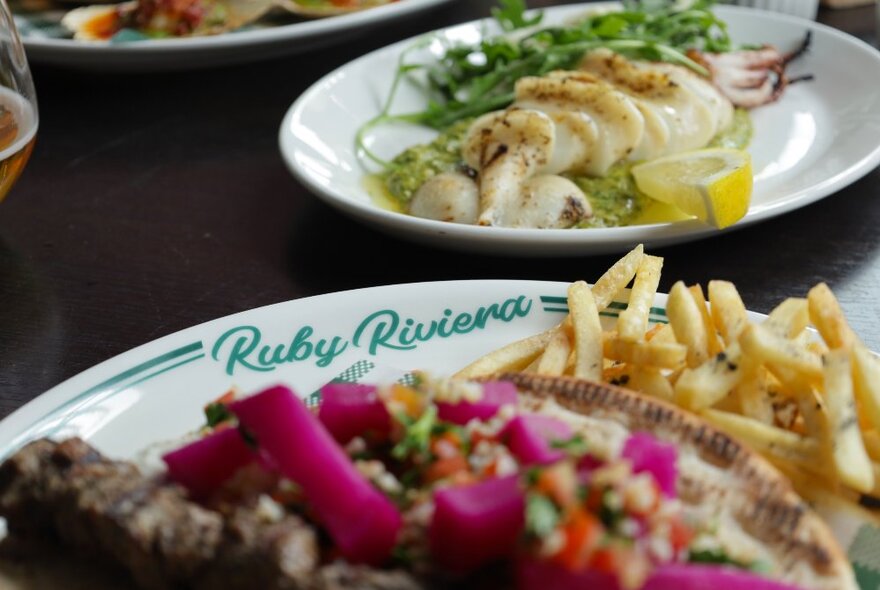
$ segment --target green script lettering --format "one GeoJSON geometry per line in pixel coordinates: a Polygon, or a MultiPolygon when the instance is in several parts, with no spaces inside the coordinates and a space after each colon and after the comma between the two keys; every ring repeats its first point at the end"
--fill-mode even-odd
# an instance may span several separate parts
{"type": "Polygon", "coordinates": [[[302,326],[289,344],[262,345],[262,332],[254,326],[240,326],[231,329],[220,336],[213,346],[211,355],[214,360],[219,360],[224,347],[229,343],[225,369],[228,375],[233,375],[237,367],[264,372],[272,371],[279,365],[306,361],[314,357],[317,366],[326,367],[347,348],[348,342],[337,336],[330,339],[319,339],[313,342],[314,329],[310,326],[302,326]]]}
{"type": "Polygon", "coordinates": [[[412,350],[421,342],[426,342],[436,337],[447,338],[455,334],[467,334],[476,329],[484,329],[490,319],[507,323],[518,317],[526,317],[531,311],[533,301],[523,295],[506,300],[500,304],[496,303],[477,309],[475,313],[464,312],[456,313],[449,309],[444,310],[442,319],[428,322],[418,322],[410,317],[402,321],[399,313],[389,308],[375,312],[363,320],[356,330],[352,342],[357,347],[366,347],[370,355],[376,355],[380,347],[396,350],[412,350]]]}

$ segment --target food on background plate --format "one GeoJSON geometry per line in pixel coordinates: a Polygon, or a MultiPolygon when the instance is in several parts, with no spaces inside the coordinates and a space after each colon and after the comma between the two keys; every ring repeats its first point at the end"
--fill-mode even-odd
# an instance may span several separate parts
{"type": "Polygon", "coordinates": [[[402,212],[437,220],[489,226],[549,229],[607,227],[695,217],[718,228],[733,224],[747,213],[752,187],[751,159],[745,150],[751,137],[751,121],[746,110],[777,99],[789,82],[784,67],[806,47],[784,56],[773,47],[736,48],[706,1],[656,8],[626,3],[621,11],[605,11],[565,26],[538,28],[539,16],[527,18],[523,1],[507,0],[495,14],[507,34],[482,40],[478,46],[449,46],[437,64],[408,63],[405,50],[389,98],[380,114],[362,127],[357,138],[362,155],[384,166],[368,186],[402,212]],[[388,163],[371,152],[363,140],[367,130],[390,121],[426,125],[441,132],[432,143],[408,148],[388,163]],[[422,112],[394,116],[389,110],[402,78],[424,73],[422,83],[430,89],[429,106],[422,112]],[[667,166],[650,166],[655,159],[682,156],[667,166]],[[630,173],[642,161],[640,174],[630,173]]]}
{"type": "Polygon", "coordinates": [[[324,387],[318,411],[308,408],[292,391],[279,385],[242,399],[223,398],[206,409],[208,421],[199,438],[163,455],[167,471],[156,476],[142,475],[132,463],[109,460],[77,438],[56,443],[42,438],[25,446],[0,466],[0,509],[14,537],[56,535],[69,545],[124,566],[142,588],[336,588],[415,589],[450,586],[484,588],[592,588],[596,590],[695,590],[710,587],[759,590],[855,590],[853,572],[824,522],[799,499],[785,478],[765,460],[696,417],[667,403],[618,388],[574,379],[519,374],[488,382],[441,379],[416,373],[408,384],[367,385],[336,382],[324,387]]]}
{"type": "Polygon", "coordinates": [[[335,16],[391,3],[398,0],[135,0],[121,3],[102,3],[75,8],[64,15],[60,23],[70,31],[75,39],[89,41],[132,41],[149,38],[184,37],[211,35],[235,30],[255,22],[271,14],[284,15],[306,18],[317,18],[335,16]]]}
{"type": "Polygon", "coordinates": [[[706,292],[701,285],[674,284],[668,296],[664,317],[655,315],[652,309],[663,259],[647,255],[640,245],[614,264],[591,288],[581,281],[572,284],[568,293],[569,315],[557,326],[540,335],[509,344],[478,359],[457,373],[460,378],[488,378],[511,370],[550,376],[571,375],[620,385],[693,411],[721,430],[744,441],[793,478],[799,492],[808,499],[831,492],[857,501],[861,497],[880,497],[880,363],[850,328],[835,296],[825,283],[818,284],[804,297],[790,297],[778,305],[763,322],[751,322],[736,287],[728,281],[710,281],[706,292]],[[604,331],[599,326],[599,315],[608,315],[609,304],[632,282],[628,305],[604,331]]]}

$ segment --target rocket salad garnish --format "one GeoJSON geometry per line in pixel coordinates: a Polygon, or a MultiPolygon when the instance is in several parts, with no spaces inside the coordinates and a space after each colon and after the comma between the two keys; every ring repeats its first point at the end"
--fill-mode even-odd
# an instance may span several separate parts
{"type": "Polygon", "coordinates": [[[390,122],[407,122],[442,130],[459,121],[508,106],[513,100],[515,82],[525,76],[542,76],[554,70],[572,69],[589,50],[607,48],[631,58],[680,64],[707,76],[709,71],[686,55],[687,51],[725,52],[734,48],[724,23],[710,11],[714,0],[698,0],[688,3],[661,0],[623,1],[623,10],[590,15],[568,26],[540,26],[542,13],[527,12],[524,0],[505,0],[492,13],[505,34],[483,38],[477,45],[454,45],[447,48],[440,60],[434,63],[408,62],[411,53],[436,39],[428,36],[401,54],[396,74],[385,104],[380,113],[358,131],[357,143],[368,157],[383,165],[388,163],[369,152],[362,141],[367,130],[377,125],[390,122]],[[428,105],[423,111],[392,115],[391,107],[402,79],[418,72],[424,75],[428,105]]]}

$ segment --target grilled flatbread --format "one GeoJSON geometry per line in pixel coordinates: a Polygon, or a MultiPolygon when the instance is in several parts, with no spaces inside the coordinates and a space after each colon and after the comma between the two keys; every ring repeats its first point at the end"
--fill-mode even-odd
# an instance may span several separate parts
{"type": "MultiPolygon", "coordinates": [[[[142,475],[133,463],[109,460],[77,438],[57,443],[41,439],[24,447],[0,466],[0,512],[23,540],[56,536],[69,545],[123,566],[143,588],[298,588],[316,590],[338,588],[420,589],[434,587],[432,569],[402,568],[392,570],[322,563],[314,526],[299,515],[241,499],[220,509],[191,501],[180,485],[142,475]],[[338,574],[349,582],[332,585],[338,574]]],[[[570,432],[564,440],[579,446],[574,458],[596,460],[603,466],[588,477],[612,476],[612,472],[631,474],[622,450],[642,431],[676,446],[675,470],[663,479],[676,489],[675,499],[661,500],[656,487],[653,508],[642,503],[645,524],[660,537],[671,535],[670,513],[695,527],[687,549],[724,556],[725,562],[748,568],[760,564],[766,577],[807,590],[858,590],[850,565],[825,523],[793,490],[789,481],[766,460],[695,416],[669,404],[624,389],[570,378],[509,373],[501,378],[515,385],[516,390],[503,384],[507,397],[488,418],[447,418],[461,429],[482,429],[488,437],[471,449],[476,459],[498,458],[489,478],[459,485],[457,494],[474,485],[497,485],[513,473],[509,468],[500,476],[504,449],[513,452],[514,443],[501,429],[534,414],[555,419],[550,421],[570,432]],[[479,449],[490,439],[489,454],[479,449]]],[[[427,404],[457,404],[471,398],[475,383],[421,380],[427,404]]],[[[417,502],[403,510],[410,524],[402,534],[416,550],[431,527],[417,502]]],[[[511,467],[522,475],[528,465],[534,486],[545,469],[568,466],[575,478],[572,456],[556,460],[551,468],[522,456],[522,464],[511,467]]],[[[469,551],[500,546],[498,540],[482,542],[453,534],[455,548],[470,543],[469,551]]],[[[449,490],[416,487],[410,490],[423,497],[440,512],[439,494],[449,490]]],[[[468,588],[506,588],[511,580],[499,577],[490,586],[468,577],[468,588]]],[[[278,478],[259,470],[247,486],[266,483],[270,492],[278,478]]],[[[291,391],[272,387],[256,397],[276,393],[276,399],[294,399],[291,391]]],[[[237,428],[215,432],[220,437],[237,439],[237,428]]],[[[633,569],[635,554],[627,554],[626,568],[633,569]]],[[[408,396],[417,390],[395,385],[408,396]]],[[[406,397],[391,398],[379,403],[397,403],[406,397]]],[[[375,542],[375,529],[370,528],[368,543],[375,542]]],[[[587,496],[571,503],[589,503],[587,496]]],[[[625,587],[640,587],[643,579],[625,587]]]]}
{"type": "Polygon", "coordinates": [[[858,590],[852,568],[827,525],[793,490],[789,481],[766,460],[735,439],[711,426],[696,416],[670,404],[617,387],[563,377],[545,377],[528,374],[509,374],[501,377],[516,384],[522,393],[521,402],[528,408],[566,421],[581,432],[592,452],[600,457],[616,456],[627,437],[634,432],[645,431],[677,445],[679,456],[679,497],[692,514],[717,520],[717,538],[727,553],[742,559],[760,558],[770,565],[770,577],[808,589],[825,590],[858,590]]]}

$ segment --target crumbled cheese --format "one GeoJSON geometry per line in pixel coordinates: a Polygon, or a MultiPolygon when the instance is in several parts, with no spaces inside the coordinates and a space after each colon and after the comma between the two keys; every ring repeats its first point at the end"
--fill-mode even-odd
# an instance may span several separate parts
{"type": "Polygon", "coordinates": [[[542,540],[538,552],[540,557],[550,557],[555,555],[561,551],[565,545],[567,539],[565,534],[562,530],[556,529],[542,540]]]}
{"type": "Polygon", "coordinates": [[[626,482],[623,494],[624,503],[627,509],[638,514],[645,514],[653,510],[656,506],[658,502],[658,492],[652,476],[648,473],[643,472],[635,475],[626,482]]]}
{"type": "Polygon", "coordinates": [[[357,436],[352,439],[345,447],[345,452],[350,456],[357,455],[366,452],[368,449],[366,442],[363,437],[357,436]]]}
{"type": "Polygon", "coordinates": [[[656,561],[663,562],[667,562],[671,561],[674,555],[673,548],[667,536],[660,534],[652,534],[647,541],[647,548],[649,553],[656,561]]]}
{"type": "Polygon", "coordinates": [[[624,536],[633,539],[639,536],[642,529],[642,527],[639,522],[632,518],[625,518],[620,521],[617,528],[619,533],[624,536]]]}
{"type": "Polygon", "coordinates": [[[509,452],[505,452],[500,454],[497,461],[495,469],[495,474],[497,477],[501,477],[514,474],[520,470],[516,460],[509,452]]]}
{"type": "Polygon", "coordinates": [[[443,378],[434,378],[424,374],[423,381],[427,390],[432,392],[434,400],[438,402],[451,403],[457,403],[463,401],[474,403],[478,401],[482,398],[483,387],[480,383],[445,377],[443,378]]]}
{"type": "Polygon", "coordinates": [[[275,523],[279,522],[284,518],[285,512],[283,507],[266,494],[262,494],[258,497],[255,514],[265,523],[275,523]]]}
{"type": "Polygon", "coordinates": [[[607,464],[595,470],[592,476],[591,480],[593,484],[599,487],[612,486],[616,486],[618,483],[626,481],[631,475],[631,467],[629,461],[620,461],[607,464]]]}
{"type": "Polygon", "coordinates": [[[358,460],[354,462],[356,468],[360,474],[369,480],[381,490],[392,495],[403,491],[403,486],[395,476],[387,471],[383,463],[378,460],[358,460]]]}

